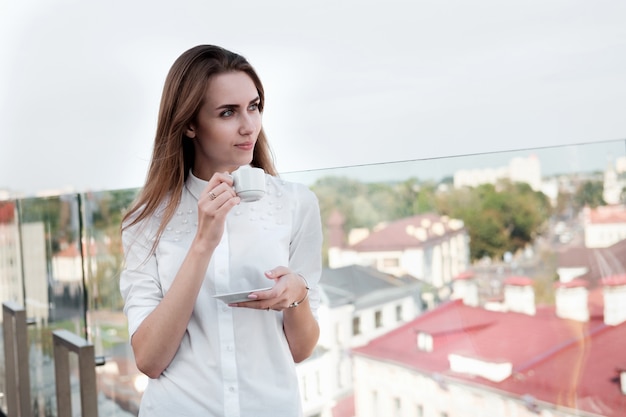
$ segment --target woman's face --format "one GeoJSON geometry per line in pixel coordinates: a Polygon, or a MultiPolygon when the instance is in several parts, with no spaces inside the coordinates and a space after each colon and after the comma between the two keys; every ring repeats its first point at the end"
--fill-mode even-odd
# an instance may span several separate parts
{"type": "Polygon", "coordinates": [[[262,126],[262,120],[259,108],[259,96],[253,80],[244,72],[238,71],[215,75],[210,79],[203,103],[196,119],[188,128],[186,132],[187,136],[192,138],[195,148],[194,175],[207,181],[216,172],[231,172],[240,166],[248,164],[252,161],[254,147],[262,126]]]}

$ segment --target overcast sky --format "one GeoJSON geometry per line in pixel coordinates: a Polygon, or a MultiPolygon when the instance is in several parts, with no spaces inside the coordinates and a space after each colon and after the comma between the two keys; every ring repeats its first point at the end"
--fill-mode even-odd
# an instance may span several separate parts
{"type": "Polygon", "coordinates": [[[97,2],[82,0],[0,0],[0,188],[29,194],[52,189],[114,189],[140,186],[145,178],[163,80],[173,61],[185,50],[200,43],[215,43],[245,55],[257,69],[265,85],[267,100],[264,122],[281,172],[550,146],[626,139],[626,2],[605,0],[458,0],[356,1],[321,0],[306,3],[284,0],[214,2],[207,0],[110,0],[97,2]]]}

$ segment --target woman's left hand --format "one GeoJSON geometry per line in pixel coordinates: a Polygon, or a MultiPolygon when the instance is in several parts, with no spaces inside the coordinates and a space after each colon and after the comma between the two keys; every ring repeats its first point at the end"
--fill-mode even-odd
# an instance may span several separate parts
{"type": "Polygon", "coordinates": [[[269,279],[275,282],[273,288],[264,291],[254,292],[249,295],[250,301],[228,304],[232,307],[243,307],[264,310],[270,310],[281,311],[286,309],[295,302],[299,302],[306,298],[308,291],[306,282],[301,276],[295,273],[285,266],[280,266],[265,272],[265,276],[269,279]]]}

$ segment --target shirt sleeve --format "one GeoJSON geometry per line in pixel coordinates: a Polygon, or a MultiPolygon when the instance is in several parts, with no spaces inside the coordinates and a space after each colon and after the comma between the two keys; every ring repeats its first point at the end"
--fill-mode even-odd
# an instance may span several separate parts
{"type": "Polygon", "coordinates": [[[295,184],[295,196],[297,208],[295,213],[290,246],[290,268],[305,277],[309,285],[310,289],[308,294],[310,307],[315,318],[318,319],[318,310],[321,298],[319,287],[322,265],[322,246],[323,238],[320,213],[318,200],[315,194],[305,186],[300,184],[295,184]]]}
{"type": "Polygon", "coordinates": [[[156,257],[152,250],[157,228],[151,227],[153,222],[148,220],[124,229],[122,233],[122,241],[125,257],[125,265],[120,276],[120,289],[124,302],[124,312],[128,320],[129,335],[132,336],[145,318],[150,314],[163,298],[163,294],[158,273],[156,257]]]}

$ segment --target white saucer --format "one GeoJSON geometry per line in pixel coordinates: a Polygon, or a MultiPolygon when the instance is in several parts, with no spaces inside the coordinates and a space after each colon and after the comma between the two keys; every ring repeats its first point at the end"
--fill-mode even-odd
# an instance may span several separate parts
{"type": "Polygon", "coordinates": [[[214,295],[213,297],[219,299],[227,304],[232,303],[255,301],[256,300],[248,298],[248,295],[253,292],[265,291],[271,289],[272,287],[262,288],[237,292],[221,294],[214,295]]]}

